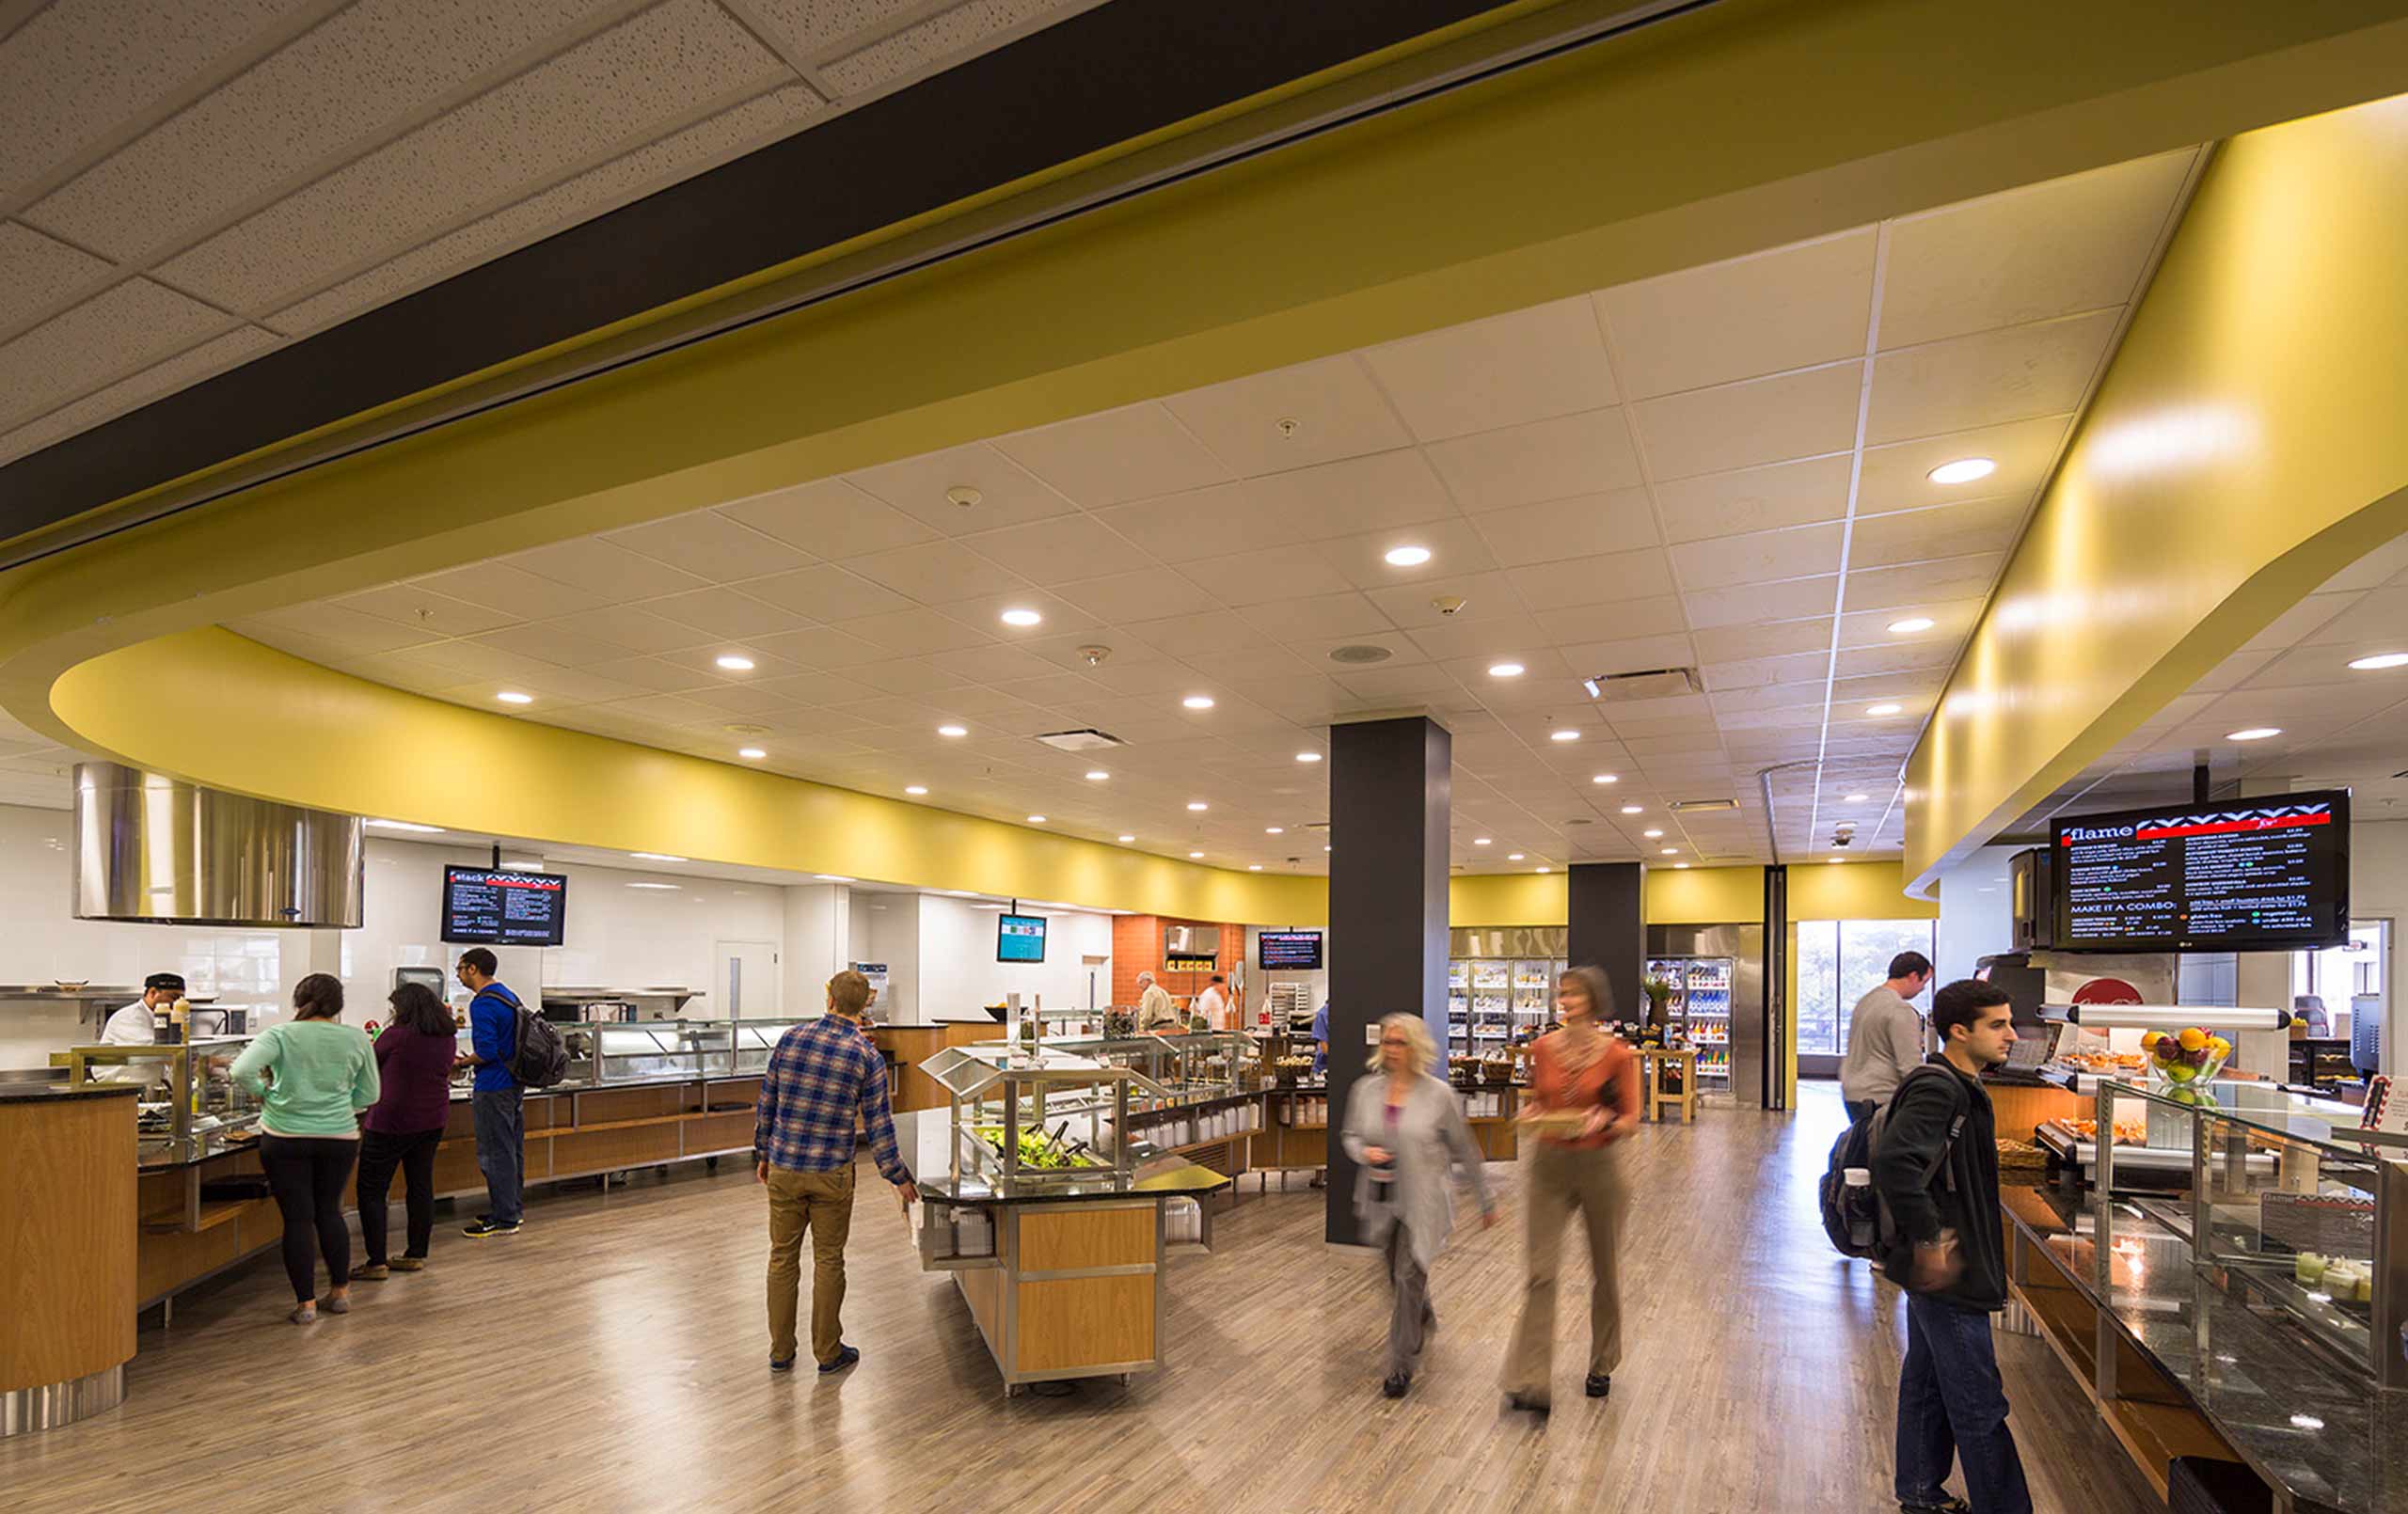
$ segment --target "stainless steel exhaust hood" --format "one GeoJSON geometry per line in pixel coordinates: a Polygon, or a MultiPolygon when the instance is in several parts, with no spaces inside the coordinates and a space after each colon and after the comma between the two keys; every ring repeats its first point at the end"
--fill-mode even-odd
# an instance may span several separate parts
{"type": "Polygon", "coordinates": [[[110,763],[86,763],[75,768],[73,910],[76,919],[173,924],[267,927],[358,928],[363,921],[364,834],[360,817],[276,804],[193,785],[166,776],[110,763]]]}

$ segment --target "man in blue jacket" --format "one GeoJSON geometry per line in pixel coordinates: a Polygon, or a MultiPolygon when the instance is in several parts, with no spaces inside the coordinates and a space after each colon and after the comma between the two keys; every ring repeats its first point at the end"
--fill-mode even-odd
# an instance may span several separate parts
{"type": "Polygon", "coordinates": [[[478,1238],[514,1233],[522,1227],[523,1171],[523,1089],[510,1068],[517,1044],[516,1017],[520,1002],[510,989],[497,981],[498,960],[494,953],[480,946],[463,953],[455,969],[458,981],[474,994],[469,1012],[472,1053],[467,1060],[474,1066],[472,1108],[479,1167],[486,1183],[491,1209],[463,1229],[467,1236],[478,1238]]]}

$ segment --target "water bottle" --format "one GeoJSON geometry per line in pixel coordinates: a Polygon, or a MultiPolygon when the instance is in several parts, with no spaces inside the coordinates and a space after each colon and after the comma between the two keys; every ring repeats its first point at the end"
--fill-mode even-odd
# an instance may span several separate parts
{"type": "Polygon", "coordinates": [[[1861,1167],[1844,1168],[1845,1209],[1847,1215],[1851,1243],[1860,1250],[1868,1249],[1874,1244],[1876,1233],[1876,1214],[1869,1170],[1861,1167]]]}

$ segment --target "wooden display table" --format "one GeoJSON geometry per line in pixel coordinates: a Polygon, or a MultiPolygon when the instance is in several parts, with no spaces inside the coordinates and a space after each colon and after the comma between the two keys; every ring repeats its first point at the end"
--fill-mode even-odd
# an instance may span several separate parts
{"type": "Polygon", "coordinates": [[[1639,1053],[1645,1065],[1645,1086],[1642,1103],[1642,1119],[1656,1120],[1662,1108],[1669,1105],[1678,1111],[1682,1124],[1691,1123],[1695,1116],[1698,1094],[1695,1049],[1641,1049],[1639,1053]],[[1676,1092],[1665,1091],[1663,1072],[1669,1066],[1679,1074],[1680,1089],[1676,1092]]]}
{"type": "Polygon", "coordinates": [[[135,1352],[136,1219],[135,1085],[128,1083],[0,1091],[0,1437],[63,1425],[118,1406],[124,1393],[124,1364],[135,1352]]]}

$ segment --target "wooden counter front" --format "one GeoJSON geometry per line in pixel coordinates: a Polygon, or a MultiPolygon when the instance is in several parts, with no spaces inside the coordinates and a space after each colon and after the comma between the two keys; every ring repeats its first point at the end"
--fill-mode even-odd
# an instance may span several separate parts
{"type": "Polygon", "coordinates": [[[51,1387],[118,1368],[135,1354],[137,1206],[135,1088],[115,1091],[0,1098],[0,1394],[51,1387]]]}

